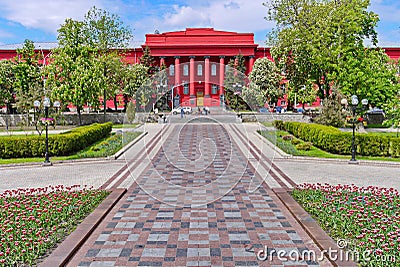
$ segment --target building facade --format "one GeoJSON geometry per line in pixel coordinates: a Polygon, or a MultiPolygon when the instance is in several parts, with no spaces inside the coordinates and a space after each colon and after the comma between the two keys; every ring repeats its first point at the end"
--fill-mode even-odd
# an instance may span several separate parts
{"type": "MultiPolygon", "coordinates": [[[[215,30],[211,28],[188,28],[182,31],[146,34],[145,41],[141,46],[128,49],[125,55],[125,61],[132,64],[139,63],[145,47],[149,47],[152,55],[156,61],[155,64],[161,68],[164,64],[166,71],[168,91],[172,94],[175,104],[190,106],[215,106],[220,105],[225,93],[224,80],[228,69],[227,65],[230,60],[235,60],[240,53],[245,60],[246,75],[251,71],[256,59],[266,57],[271,60],[270,49],[264,46],[260,46],[254,42],[254,33],[241,33],[215,30]]],[[[17,46],[0,46],[0,59],[8,59],[16,56],[17,46]]],[[[46,59],[56,44],[52,43],[35,44],[36,49],[42,53],[45,60],[42,64],[46,64],[46,59]]],[[[399,60],[400,56],[400,48],[385,48],[386,53],[393,59],[399,60]]],[[[114,101],[107,101],[107,107],[113,108],[114,101]]],[[[284,99],[277,104],[283,104],[284,99]]]]}

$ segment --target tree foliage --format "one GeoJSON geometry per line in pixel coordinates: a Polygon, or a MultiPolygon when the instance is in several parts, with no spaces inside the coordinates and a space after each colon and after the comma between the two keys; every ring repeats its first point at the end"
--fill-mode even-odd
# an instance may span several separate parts
{"type": "Polygon", "coordinates": [[[13,70],[15,66],[15,62],[11,60],[1,60],[0,63],[0,105],[6,105],[7,111],[8,113],[9,111],[9,104],[14,101],[14,100],[12,96],[13,91],[13,87],[15,83],[15,77],[14,72],[13,70]]]}
{"type": "Polygon", "coordinates": [[[158,70],[157,66],[155,66],[155,60],[151,53],[150,47],[146,46],[143,51],[143,54],[141,58],[140,57],[140,62],[143,66],[147,67],[147,72],[149,77],[150,77],[155,74],[158,70]]]}
{"type": "Polygon", "coordinates": [[[92,7],[85,16],[83,23],[84,27],[84,32],[88,46],[92,47],[104,53],[114,49],[120,48],[127,48],[132,38],[132,32],[130,28],[125,26],[117,14],[111,14],[104,10],[99,9],[95,7],[92,7]]]}
{"type": "Polygon", "coordinates": [[[379,19],[376,13],[368,10],[370,0],[335,1],[331,0],[270,0],[265,4],[269,9],[267,19],[275,21],[276,27],[269,36],[269,43],[272,47],[271,54],[290,82],[290,90],[299,91],[304,85],[308,88],[312,84],[318,85],[318,95],[324,97],[324,92],[328,92],[332,84],[347,94],[357,93],[361,90],[369,91],[369,95],[377,95],[371,101],[379,103],[376,98],[388,99],[393,96],[392,86],[393,77],[391,73],[386,72],[387,60],[379,50],[370,49],[366,51],[364,47],[364,42],[370,42],[372,46],[377,47],[377,34],[375,28],[379,19]],[[374,76],[375,82],[369,77],[372,69],[379,70],[374,76]]]}
{"type": "MultiPolygon", "coordinates": [[[[258,97],[259,101],[258,102],[259,106],[263,106],[265,102],[266,103],[275,103],[282,95],[282,91],[280,88],[280,84],[282,77],[279,72],[279,70],[273,62],[267,58],[260,58],[255,61],[252,71],[249,75],[250,82],[250,86],[245,90],[249,89],[258,95],[261,95],[258,97]]],[[[249,94],[244,92],[244,95],[249,95],[249,94]]]]}
{"type": "Polygon", "coordinates": [[[131,97],[135,96],[136,93],[139,88],[145,83],[148,78],[147,73],[147,67],[141,64],[134,64],[132,65],[128,65],[125,70],[124,77],[125,77],[124,82],[124,93],[131,97]]]}
{"type": "Polygon", "coordinates": [[[47,68],[49,83],[52,89],[52,98],[60,100],[66,105],[70,103],[76,106],[81,125],[81,119],[80,114],[84,106],[88,104],[95,107],[99,106],[99,98],[101,86],[102,75],[101,68],[99,61],[96,57],[96,51],[87,45],[84,36],[83,23],[68,18],[58,31],[59,47],[53,50],[51,57],[51,63],[47,68]]]}
{"type": "Polygon", "coordinates": [[[124,91],[126,67],[122,60],[122,54],[120,50],[115,50],[127,47],[132,37],[131,31],[123,25],[118,16],[114,15],[102,10],[92,7],[85,16],[84,21],[79,21],[67,19],[58,31],[58,35],[59,47],[53,51],[49,71],[49,76],[53,86],[53,95],[65,103],[71,103],[77,107],[79,117],[82,109],[86,104],[96,109],[100,107],[99,97],[103,96],[105,100],[112,97],[124,91]]]}
{"type": "Polygon", "coordinates": [[[29,40],[25,40],[23,47],[17,50],[17,55],[15,59],[15,64],[13,70],[15,76],[14,89],[16,93],[17,97],[17,106],[20,111],[25,112],[29,112],[29,109],[33,108],[33,102],[39,99],[48,93],[44,88],[45,84],[42,76],[41,65],[39,64],[39,60],[42,54],[35,52],[35,48],[33,42],[29,40]]]}
{"type": "Polygon", "coordinates": [[[323,124],[328,126],[339,127],[343,127],[345,123],[345,115],[342,111],[342,107],[340,103],[340,98],[338,94],[334,93],[330,95],[323,101],[323,104],[322,109],[320,115],[315,118],[314,121],[316,123],[323,124]]]}
{"type": "Polygon", "coordinates": [[[225,98],[227,102],[231,109],[238,110],[245,110],[249,108],[242,97],[243,90],[248,83],[248,79],[246,75],[245,76],[246,69],[243,56],[239,54],[235,59],[231,59],[228,63],[228,67],[225,73],[224,85],[225,91],[225,98]]]}

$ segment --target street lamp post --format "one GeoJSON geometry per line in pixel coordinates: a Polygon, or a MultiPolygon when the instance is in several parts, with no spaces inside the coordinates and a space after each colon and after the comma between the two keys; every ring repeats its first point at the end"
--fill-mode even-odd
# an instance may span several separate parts
{"type": "Polygon", "coordinates": [[[40,101],[36,100],[35,102],[34,100],[34,121],[36,124],[36,113],[38,110],[40,106],[40,101]]]}
{"type": "MultiPolygon", "coordinates": [[[[352,141],[351,154],[351,158],[349,162],[351,164],[358,164],[358,163],[355,157],[355,151],[356,153],[355,144],[355,128],[356,118],[357,108],[359,103],[358,98],[355,94],[351,97],[352,113],[352,141]]],[[[368,100],[366,99],[362,99],[361,104],[362,102],[363,108],[367,107],[368,103],[368,100]]]]}
{"type": "Polygon", "coordinates": [[[46,132],[45,143],[45,160],[42,165],[45,166],[51,166],[52,164],[50,161],[49,157],[48,140],[48,121],[49,115],[50,99],[46,97],[45,96],[43,103],[45,110],[45,128],[46,132]]]}

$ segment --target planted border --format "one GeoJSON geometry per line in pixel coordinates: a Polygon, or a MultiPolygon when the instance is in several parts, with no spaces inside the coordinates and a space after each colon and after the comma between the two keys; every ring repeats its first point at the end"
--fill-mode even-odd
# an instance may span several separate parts
{"type": "Polygon", "coordinates": [[[330,236],[340,242],[343,248],[348,250],[350,257],[353,257],[361,266],[376,267],[397,266],[400,259],[400,217],[399,213],[400,205],[400,194],[395,188],[381,188],[372,186],[364,187],[359,187],[352,185],[306,184],[297,185],[292,194],[295,200],[299,202],[305,210],[313,216],[324,230],[328,232],[330,236]]]}
{"type": "MultiPolygon", "coordinates": [[[[303,140],[310,142],[315,146],[329,153],[347,155],[351,153],[352,137],[352,133],[346,132],[342,132],[336,128],[318,124],[295,122],[274,121],[274,125],[277,129],[286,131],[303,140]]],[[[400,157],[400,138],[383,136],[378,134],[363,134],[355,133],[355,142],[357,154],[364,156],[395,157],[400,157]]]]}
{"type": "MultiPolygon", "coordinates": [[[[89,126],[85,126],[79,127],[67,132],[55,135],[50,135],[48,140],[49,146],[49,152],[51,156],[66,156],[83,149],[99,140],[108,136],[112,129],[112,122],[108,122],[103,124],[93,124],[89,126]]],[[[0,138],[0,158],[6,159],[7,158],[18,158],[41,157],[45,154],[45,136],[4,136],[0,138]]]]}

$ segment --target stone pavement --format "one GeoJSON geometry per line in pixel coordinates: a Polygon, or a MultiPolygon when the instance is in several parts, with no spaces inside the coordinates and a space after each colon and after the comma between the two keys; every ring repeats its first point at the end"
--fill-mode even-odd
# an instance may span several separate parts
{"type": "Polygon", "coordinates": [[[227,124],[216,121],[198,122],[192,120],[189,124],[145,124],[142,129],[149,133],[120,159],[116,161],[60,163],[50,167],[29,166],[0,168],[0,190],[21,187],[34,187],[59,184],[86,184],[104,188],[128,188],[127,192],[100,224],[70,262],[69,266],[332,266],[329,261],[280,260],[275,256],[266,260],[258,259],[256,253],[262,249],[301,253],[305,251],[319,251],[318,246],[293,216],[275,192],[280,188],[290,188],[296,183],[308,182],[351,183],[361,186],[373,185],[400,188],[398,176],[399,164],[380,163],[353,165],[341,160],[316,160],[287,158],[257,134],[258,124],[227,124]]]}
{"type": "Polygon", "coordinates": [[[265,260],[257,259],[257,251],[262,250],[271,251],[272,249],[301,254],[305,251],[319,251],[317,246],[304,231],[266,183],[255,190],[250,190],[250,185],[257,178],[260,185],[262,177],[254,177],[254,173],[237,142],[240,137],[228,126],[215,123],[184,124],[165,126],[166,135],[163,144],[142,173],[128,189],[127,193],[101,223],[67,266],[263,266],[332,266],[325,259],[323,262],[285,259],[281,261],[276,255],[265,260]]]}

